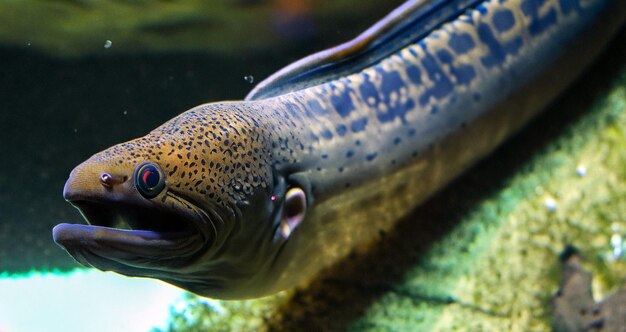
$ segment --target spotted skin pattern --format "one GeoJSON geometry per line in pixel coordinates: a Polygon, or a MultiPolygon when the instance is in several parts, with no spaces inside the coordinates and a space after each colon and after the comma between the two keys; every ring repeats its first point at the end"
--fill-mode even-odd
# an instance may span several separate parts
{"type": "Polygon", "coordinates": [[[145,160],[158,164],[166,175],[166,193],[154,198],[158,206],[172,209],[182,202],[190,209],[219,210],[224,226],[214,225],[219,248],[189,264],[186,277],[135,272],[125,274],[154,276],[206,296],[232,298],[260,296],[301,284],[352,251],[365,247],[423,200],[496,146],[527,122],[577,76],[625,19],[626,7],[622,1],[599,0],[488,0],[480,3],[435,29],[424,38],[401,49],[372,66],[322,84],[264,99],[201,105],[182,114],[141,138],[115,146],[95,155],[85,163],[93,169],[110,170],[126,175],[145,160]],[[276,220],[257,220],[263,216],[275,216],[285,190],[294,187],[303,188],[307,201],[306,218],[288,238],[276,237],[276,220]],[[268,193],[258,207],[249,209],[258,192],[268,193]],[[583,58],[572,51],[581,46],[591,49],[583,58]],[[199,276],[190,282],[189,275],[199,276]],[[579,37],[590,31],[588,38],[579,37]],[[218,260],[220,269],[213,265],[218,260]]]}
{"type": "Polygon", "coordinates": [[[403,49],[377,64],[358,73],[324,84],[265,100],[275,111],[275,117],[293,119],[308,143],[305,150],[289,144],[299,154],[298,159],[314,158],[316,166],[309,169],[310,173],[320,172],[317,182],[321,188],[317,195],[323,195],[326,190],[334,192],[337,185],[348,187],[360,183],[373,175],[367,169],[392,169],[396,166],[406,164],[453,131],[464,127],[535,76],[555,58],[558,46],[545,46],[546,41],[562,42],[576,36],[608,1],[563,0],[559,1],[537,0],[486,1],[467,11],[455,20],[444,25],[422,40],[403,49]]]}
{"type": "MultiPolygon", "coordinates": [[[[239,109],[235,104],[229,107],[230,112],[219,112],[221,104],[213,104],[191,110],[171,120],[142,138],[117,145],[94,156],[92,160],[99,163],[106,162],[119,166],[133,168],[145,161],[152,161],[160,164],[167,176],[167,181],[172,190],[182,192],[187,196],[199,196],[213,201],[217,204],[225,207],[230,206],[252,194],[259,187],[265,188],[271,180],[270,170],[268,166],[272,164],[272,155],[267,153],[274,136],[269,126],[261,126],[258,121],[246,114],[248,110],[239,109]]],[[[162,203],[167,203],[168,196],[161,196],[162,203]]]]}

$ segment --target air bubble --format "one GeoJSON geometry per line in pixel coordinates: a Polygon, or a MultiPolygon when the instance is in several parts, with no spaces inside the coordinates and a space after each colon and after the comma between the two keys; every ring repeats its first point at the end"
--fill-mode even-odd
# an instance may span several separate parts
{"type": "Polygon", "coordinates": [[[108,49],[112,47],[112,41],[110,40],[106,40],[104,46],[104,48],[108,49]]]}
{"type": "Polygon", "coordinates": [[[544,200],[544,206],[551,212],[555,212],[557,209],[557,202],[552,198],[548,198],[544,200]]]}
{"type": "Polygon", "coordinates": [[[620,258],[623,254],[623,240],[621,235],[617,234],[613,234],[611,237],[610,242],[612,249],[612,253],[615,259],[620,258]]]}
{"type": "Polygon", "coordinates": [[[244,79],[247,83],[252,84],[254,81],[254,77],[251,75],[246,75],[248,76],[244,76],[244,79]]]}

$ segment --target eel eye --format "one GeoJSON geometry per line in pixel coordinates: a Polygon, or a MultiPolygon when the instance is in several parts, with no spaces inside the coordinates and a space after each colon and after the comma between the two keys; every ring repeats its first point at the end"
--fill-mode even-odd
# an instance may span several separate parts
{"type": "Polygon", "coordinates": [[[162,191],[165,186],[165,178],[157,165],[150,162],[145,162],[136,167],[134,178],[135,186],[142,196],[149,199],[155,197],[162,191]]]}

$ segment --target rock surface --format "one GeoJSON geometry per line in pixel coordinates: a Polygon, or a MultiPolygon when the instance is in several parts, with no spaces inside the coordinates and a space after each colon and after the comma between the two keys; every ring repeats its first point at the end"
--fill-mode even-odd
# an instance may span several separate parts
{"type": "Polygon", "coordinates": [[[594,331],[619,332],[626,330],[626,289],[621,289],[598,303],[594,301],[592,290],[592,274],[582,266],[582,259],[576,248],[568,247],[562,255],[562,275],[559,289],[553,298],[553,331],[560,332],[594,331]]]}

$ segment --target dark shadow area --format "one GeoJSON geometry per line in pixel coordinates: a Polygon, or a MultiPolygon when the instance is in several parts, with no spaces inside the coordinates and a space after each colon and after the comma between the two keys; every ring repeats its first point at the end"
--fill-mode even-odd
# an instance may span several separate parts
{"type": "MultiPolygon", "coordinates": [[[[570,89],[550,106],[542,115],[534,120],[522,131],[443,190],[432,197],[402,221],[366,254],[353,255],[335,264],[333,268],[315,280],[308,289],[298,291],[287,303],[277,317],[271,317],[268,323],[271,331],[299,331],[304,327],[312,331],[342,331],[351,323],[363,315],[370,305],[401,280],[409,269],[419,262],[420,258],[436,243],[448,235],[466,214],[488,197],[506,187],[508,180],[536,154],[562,134],[564,130],[581,118],[602,93],[610,87],[616,74],[626,70],[626,30],[622,30],[603,54],[570,89]]],[[[422,302],[444,306],[455,301],[444,294],[438,299],[414,294],[400,294],[417,303],[422,302]]]]}

